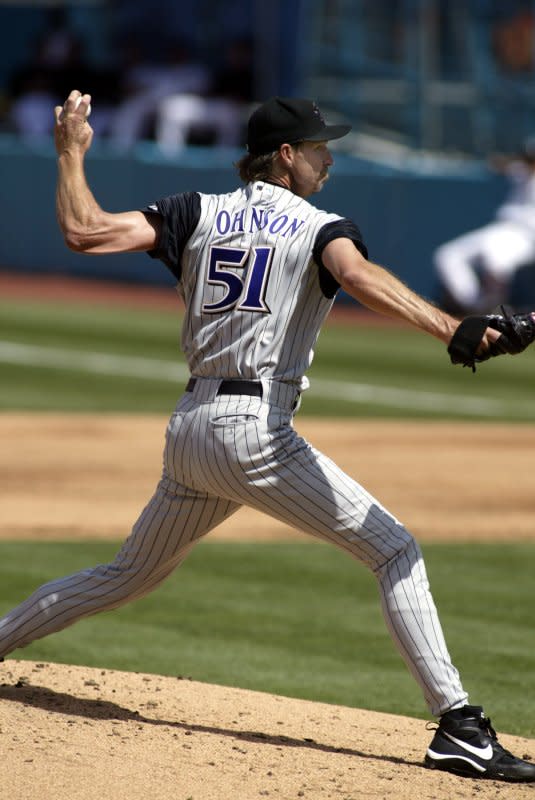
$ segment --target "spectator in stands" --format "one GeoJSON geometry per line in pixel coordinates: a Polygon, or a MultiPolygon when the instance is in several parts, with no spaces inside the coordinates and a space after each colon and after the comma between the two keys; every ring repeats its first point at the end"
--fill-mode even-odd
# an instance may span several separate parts
{"type": "Polygon", "coordinates": [[[210,84],[204,92],[195,94],[187,93],[175,93],[163,99],[159,106],[156,124],[156,139],[163,152],[169,155],[176,154],[186,143],[204,143],[230,147],[241,147],[245,142],[245,124],[250,112],[254,97],[253,51],[249,38],[240,38],[231,42],[225,51],[223,64],[215,71],[210,84]]]}
{"type": "Polygon", "coordinates": [[[443,296],[441,305],[451,312],[458,314],[488,312],[498,305],[508,301],[511,283],[517,270],[535,261],[535,137],[526,141],[520,154],[512,159],[494,159],[494,167],[506,173],[512,184],[510,192],[504,203],[497,210],[494,221],[478,229],[463,235],[440,246],[434,254],[434,263],[443,296]]]}
{"type": "Polygon", "coordinates": [[[51,135],[53,129],[54,119],[50,112],[50,104],[56,105],[65,93],[63,87],[58,86],[58,77],[73,53],[81,46],[76,34],[69,26],[64,8],[55,8],[50,10],[47,16],[45,28],[40,32],[30,48],[31,56],[29,61],[13,74],[7,91],[10,101],[9,121],[13,129],[23,137],[33,139],[51,135]]]}
{"type": "Polygon", "coordinates": [[[533,12],[533,3],[531,2],[524,7],[520,7],[509,12],[507,16],[495,24],[491,32],[491,39],[493,52],[499,67],[506,73],[514,74],[531,72],[535,64],[534,40],[535,34],[535,16],[533,12]]]}
{"type": "Polygon", "coordinates": [[[146,58],[142,43],[138,40],[131,40],[126,43],[126,48],[121,85],[123,99],[116,111],[110,133],[110,140],[117,149],[128,150],[138,141],[144,138],[153,138],[154,126],[158,108],[164,98],[177,93],[199,94],[205,92],[209,84],[210,77],[209,72],[203,65],[194,60],[186,43],[175,41],[166,46],[164,60],[156,61],[146,58]]]}
{"type": "Polygon", "coordinates": [[[35,60],[14,76],[8,88],[8,106],[7,121],[8,127],[25,139],[32,141],[51,136],[55,119],[50,113],[50,108],[58,104],[60,95],[56,94],[54,82],[48,71],[40,66],[39,55],[37,52],[35,60]]]}
{"type": "Polygon", "coordinates": [[[21,67],[12,77],[8,88],[9,104],[8,122],[10,127],[25,139],[34,140],[53,135],[54,118],[49,109],[62,102],[62,98],[68,95],[71,86],[80,86],[83,90],[102,97],[103,101],[92,118],[92,127],[96,135],[105,133],[109,125],[113,107],[117,101],[115,94],[117,78],[113,70],[94,67],[86,56],[86,44],[82,36],[71,27],[65,9],[60,7],[50,10],[45,27],[31,47],[32,56],[29,62],[21,67]]]}

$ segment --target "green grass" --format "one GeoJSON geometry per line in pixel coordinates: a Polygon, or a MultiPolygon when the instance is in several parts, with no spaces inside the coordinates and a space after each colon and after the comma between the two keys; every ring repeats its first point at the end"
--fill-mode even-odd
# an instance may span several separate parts
{"type": "MultiPolygon", "coordinates": [[[[186,369],[179,345],[181,319],[176,313],[114,308],[14,302],[0,302],[0,409],[88,411],[171,412],[184,386],[186,369]],[[64,351],[74,357],[70,367],[52,366],[38,355],[29,363],[1,361],[1,341],[64,351]],[[122,375],[112,368],[109,374],[88,371],[77,354],[94,353],[114,354],[131,375],[122,375]],[[165,371],[163,376],[147,377],[131,360],[144,359],[165,371]]],[[[346,324],[326,325],[320,336],[313,365],[308,373],[313,387],[303,398],[301,414],[359,417],[404,417],[438,419],[480,419],[502,421],[535,421],[535,404],[532,400],[535,387],[535,349],[518,356],[496,359],[479,367],[475,376],[469,370],[451,366],[445,349],[438,341],[409,329],[346,324]],[[368,397],[347,399],[345,389],[351,391],[354,384],[367,386],[368,397]],[[391,390],[402,390],[399,399],[392,395],[391,390]]]]}
{"type": "MultiPolygon", "coordinates": [[[[60,348],[69,351],[95,352],[135,358],[162,359],[178,364],[184,362],[179,346],[181,320],[178,315],[144,310],[134,311],[120,307],[114,308],[28,303],[5,303],[0,303],[0,340],[48,348],[60,348]]],[[[37,358],[34,364],[1,363],[0,409],[88,411],[171,412],[185,381],[147,379],[110,374],[94,374],[74,366],[68,369],[40,365],[37,358]]]]}
{"type": "MultiPolygon", "coordinates": [[[[114,612],[98,615],[14,653],[15,657],[191,677],[196,680],[420,717],[428,716],[420,692],[390,641],[381,615],[375,581],[364,568],[331,546],[313,543],[221,543],[208,541],[200,544],[181,567],[153,594],[114,612]]],[[[424,546],[429,576],[452,656],[474,703],[483,703],[501,731],[535,737],[533,678],[535,671],[532,572],[535,544],[437,544],[424,546]]],[[[0,613],[4,613],[42,582],[112,558],[116,545],[89,543],[4,543],[0,543],[0,613]]]]}

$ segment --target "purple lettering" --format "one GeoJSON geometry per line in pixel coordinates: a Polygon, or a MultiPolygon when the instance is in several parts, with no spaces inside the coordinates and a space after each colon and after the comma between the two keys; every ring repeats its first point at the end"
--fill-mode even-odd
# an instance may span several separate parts
{"type": "Polygon", "coordinates": [[[245,209],[240,210],[242,211],[236,213],[234,217],[234,221],[232,227],[232,232],[238,231],[243,232],[244,228],[243,220],[244,222],[245,209]]]}
{"type": "Polygon", "coordinates": [[[249,231],[251,233],[255,230],[261,230],[265,225],[264,218],[264,209],[259,210],[253,207],[252,212],[249,231]]]}
{"type": "Polygon", "coordinates": [[[279,233],[282,229],[288,222],[288,218],[286,215],[282,215],[282,216],[275,218],[271,224],[270,223],[269,232],[273,234],[279,233]]]}
{"type": "Polygon", "coordinates": [[[299,220],[296,218],[294,218],[293,222],[291,222],[284,232],[283,236],[289,235],[292,236],[298,231],[301,226],[305,224],[304,220],[299,220]]]}
{"type": "Polygon", "coordinates": [[[229,231],[231,222],[230,217],[227,211],[222,210],[216,217],[216,226],[219,234],[224,235],[229,231]]]}

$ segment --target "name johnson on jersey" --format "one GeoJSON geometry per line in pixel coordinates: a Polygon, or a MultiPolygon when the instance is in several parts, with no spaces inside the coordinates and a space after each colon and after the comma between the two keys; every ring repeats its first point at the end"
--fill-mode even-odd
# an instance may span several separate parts
{"type": "Polygon", "coordinates": [[[287,214],[281,214],[271,219],[271,216],[276,209],[268,208],[245,207],[231,214],[224,209],[219,212],[215,219],[215,225],[217,232],[221,235],[238,232],[244,232],[253,233],[267,228],[270,234],[283,236],[292,236],[305,224],[305,220],[295,218],[291,219],[287,214]]]}

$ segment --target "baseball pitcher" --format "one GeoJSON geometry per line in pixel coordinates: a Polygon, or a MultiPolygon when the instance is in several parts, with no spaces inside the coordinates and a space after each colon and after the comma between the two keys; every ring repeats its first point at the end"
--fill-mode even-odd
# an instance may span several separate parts
{"type": "Polygon", "coordinates": [[[87,118],[90,96],[73,90],[63,107],[57,107],[55,132],[58,157],[57,215],[67,245],[77,252],[91,254],[143,251],[164,262],[173,274],[186,306],[181,341],[192,374],[167,426],[162,479],[114,561],[47,583],[0,620],[0,657],[97,612],[113,609],[152,591],[181,563],[197,541],[245,504],[336,546],[370,568],[378,581],[384,617],[393,639],[438,723],[425,759],[428,766],[471,776],[512,781],[535,781],[535,766],[504,750],[481,706],[471,705],[447,648],[428,583],[421,551],[408,530],[355,480],[296,433],[292,422],[301,400],[319,331],[340,288],[374,311],[402,320],[439,339],[448,349],[453,362],[472,366],[494,355],[519,352],[533,340],[535,325],[531,315],[470,318],[461,323],[414,293],[390,272],[369,260],[361,232],[352,220],[316,208],[306,200],[326,183],[333,160],[327,143],[348,133],[349,125],[328,125],[314,102],[300,98],[271,98],[249,117],[247,153],[237,164],[243,185],[228,194],[181,193],[157,200],[140,210],[107,214],[96,201],[85,179],[84,159],[93,135],[87,118]]]}

